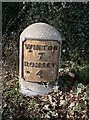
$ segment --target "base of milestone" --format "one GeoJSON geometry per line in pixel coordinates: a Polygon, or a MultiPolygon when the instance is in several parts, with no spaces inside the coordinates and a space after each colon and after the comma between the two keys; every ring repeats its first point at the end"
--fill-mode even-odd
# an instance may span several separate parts
{"type": "Polygon", "coordinates": [[[24,79],[23,82],[20,84],[20,92],[22,95],[26,95],[26,96],[36,96],[36,95],[41,95],[41,96],[53,91],[53,90],[52,86],[45,87],[45,86],[39,84],[38,83],[24,82],[24,79]],[[24,83],[23,82],[24,82],[24,83]]]}

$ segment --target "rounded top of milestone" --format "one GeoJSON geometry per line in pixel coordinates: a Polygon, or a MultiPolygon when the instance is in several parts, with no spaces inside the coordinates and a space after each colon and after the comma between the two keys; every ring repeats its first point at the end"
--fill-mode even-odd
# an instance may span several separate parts
{"type": "Polygon", "coordinates": [[[45,23],[35,23],[29,26],[25,29],[24,30],[20,36],[20,39],[23,41],[27,39],[33,39],[48,40],[58,40],[60,43],[62,39],[60,34],[57,29],[56,29],[50,25],[45,23]]]}

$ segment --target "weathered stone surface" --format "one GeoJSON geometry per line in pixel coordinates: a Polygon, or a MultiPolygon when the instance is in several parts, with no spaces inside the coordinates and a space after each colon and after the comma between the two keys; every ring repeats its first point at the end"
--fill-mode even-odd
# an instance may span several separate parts
{"type": "Polygon", "coordinates": [[[47,40],[56,40],[61,41],[61,36],[59,32],[53,27],[45,23],[37,23],[33,24],[27,27],[22,33],[20,37],[21,41],[23,41],[28,39],[32,39],[47,40]]]}
{"type": "Polygon", "coordinates": [[[56,41],[50,41],[34,40],[27,40],[23,42],[23,53],[22,57],[23,55],[22,61],[23,59],[22,69],[23,67],[22,72],[22,78],[27,81],[36,82],[49,82],[54,80],[57,79],[58,71],[57,69],[59,64],[58,57],[59,59],[59,50],[60,50],[59,48],[60,46],[58,42],[56,41]]]}
{"type": "Polygon", "coordinates": [[[42,87],[44,86],[37,83],[42,82],[51,82],[56,80],[58,76],[58,71],[60,58],[60,54],[61,40],[61,36],[59,32],[56,29],[49,25],[44,23],[35,23],[26,28],[22,33],[20,37],[20,59],[19,64],[20,62],[19,73],[19,77],[20,91],[21,93],[29,96],[32,95],[38,95],[36,94],[42,95],[47,94],[45,93],[50,92],[53,90],[51,85],[50,83],[48,87],[42,87]]]}

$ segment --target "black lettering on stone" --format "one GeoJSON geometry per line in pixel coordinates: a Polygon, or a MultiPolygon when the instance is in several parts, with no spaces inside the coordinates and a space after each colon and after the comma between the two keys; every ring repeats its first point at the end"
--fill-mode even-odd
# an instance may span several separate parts
{"type": "Polygon", "coordinates": [[[30,66],[33,67],[34,67],[34,63],[32,62],[30,62],[30,66]]]}
{"type": "Polygon", "coordinates": [[[24,62],[24,66],[29,67],[29,63],[28,62],[24,62]]]}
{"type": "Polygon", "coordinates": [[[58,50],[58,46],[53,46],[41,45],[37,45],[33,44],[35,45],[29,44],[25,44],[25,47],[27,50],[28,48],[30,53],[32,51],[29,50],[49,50],[49,51],[53,50],[55,50],[53,51],[58,50]]]}
{"type": "Polygon", "coordinates": [[[35,63],[35,67],[39,67],[39,63],[35,63]]]}
{"type": "Polygon", "coordinates": [[[34,50],[41,50],[41,45],[34,45],[34,50]]]}
{"type": "Polygon", "coordinates": [[[43,68],[48,68],[52,67],[50,66],[55,67],[56,64],[54,63],[44,63],[46,62],[39,63],[35,62],[37,63],[31,62],[24,62],[24,66],[28,67],[32,67],[43,68]]]}
{"type": "Polygon", "coordinates": [[[27,67],[29,67],[29,63],[27,61],[27,67]]]}
{"type": "Polygon", "coordinates": [[[24,62],[24,66],[27,66],[27,62],[24,62]]]}
{"type": "Polygon", "coordinates": [[[39,60],[41,60],[44,53],[40,52],[38,53],[39,57],[39,60]]]}
{"type": "Polygon", "coordinates": [[[50,68],[50,63],[47,63],[47,67],[50,68]]]}
{"type": "Polygon", "coordinates": [[[55,63],[52,63],[52,67],[55,67],[55,63]]]}
{"type": "Polygon", "coordinates": [[[43,76],[43,71],[41,70],[37,72],[36,75],[38,75],[41,79],[43,76]]]}
{"type": "Polygon", "coordinates": [[[41,63],[33,63],[36,65],[33,67],[37,67],[40,68],[41,67],[41,63]]]}
{"type": "Polygon", "coordinates": [[[32,49],[33,45],[31,44],[32,45],[28,44],[25,44],[25,48],[28,49],[32,49]]]}
{"type": "Polygon", "coordinates": [[[56,51],[58,48],[57,46],[54,46],[53,49],[54,50],[56,51]]]}
{"type": "Polygon", "coordinates": [[[46,67],[46,64],[44,63],[42,63],[42,68],[46,67]]]}
{"type": "Polygon", "coordinates": [[[42,46],[44,51],[45,49],[46,51],[47,46],[48,45],[42,46]]]}
{"type": "Polygon", "coordinates": [[[48,50],[52,50],[52,46],[48,46],[48,50]]]}
{"type": "Polygon", "coordinates": [[[30,74],[30,71],[26,71],[26,73],[30,74]]]}

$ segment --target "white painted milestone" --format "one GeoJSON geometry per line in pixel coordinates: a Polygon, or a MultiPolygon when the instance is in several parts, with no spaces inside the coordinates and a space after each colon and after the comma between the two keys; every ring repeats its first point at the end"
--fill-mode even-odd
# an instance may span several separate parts
{"type": "Polygon", "coordinates": [[[19,78],[20,92],[24,95],[28,96],[37,95],[43,95],[49,92],[51,92],[53,91],[53,87],[52,83],[55,83],[55,81],[58,77],[58,71],[60,63],[60,55],[61,43],[62,41],[60,33],[53,27],[45,23],[36,23],[29,26],[21,33],[20,38],[20,50],[19,67],[19,78]],[[48,86],[44,86],[43,83],[49,83],[48,86]]]}

